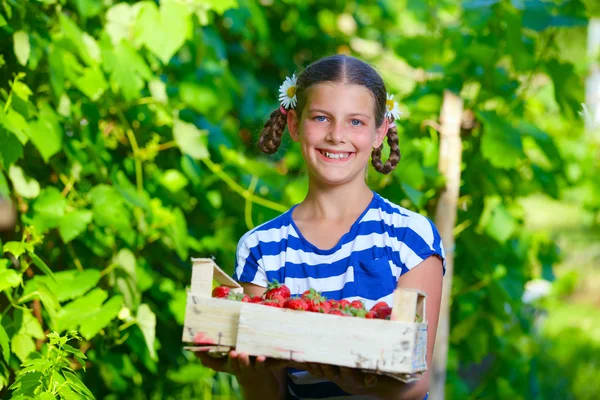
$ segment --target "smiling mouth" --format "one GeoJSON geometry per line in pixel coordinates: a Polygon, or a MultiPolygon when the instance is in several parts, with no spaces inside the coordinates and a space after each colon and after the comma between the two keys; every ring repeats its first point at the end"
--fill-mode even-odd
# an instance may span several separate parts
{"type": "Polygon", "coordinates": [[[329,152],[322,150],[317,150],[324,156],[327,158],[332,159],[346,159],[350,157],[353,153],[349,152],[345,153],[335,153],[329,152]]]}

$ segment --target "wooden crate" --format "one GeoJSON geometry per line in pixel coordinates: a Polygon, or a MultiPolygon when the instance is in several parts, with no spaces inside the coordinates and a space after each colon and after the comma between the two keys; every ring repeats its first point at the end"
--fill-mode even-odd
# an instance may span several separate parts
{"type": "Polygon", "coordinates": [[[426,369],[427,325],[425,318],[426,295],[419,290],[399,289],[395,291],[391,320],[368,319],[298,311],[211,297],[213,279],[222,285],[231,287],[234,292],[242,293],[241,286],[221,270],[212,259],[193,259],[192,283],[187,298],[186,313],[182,338],[185,348],[192,351],[208,351],[212,353],[224,354],[232,349],[255,356],[261,355],[274,358],[290,360],[296,363],[311,362],[331,364],[355,368],[390,376],[405,381],[415,380],[426,369]],[[423,318],[423,322],[415,322],[416,313],[423,318]]]}

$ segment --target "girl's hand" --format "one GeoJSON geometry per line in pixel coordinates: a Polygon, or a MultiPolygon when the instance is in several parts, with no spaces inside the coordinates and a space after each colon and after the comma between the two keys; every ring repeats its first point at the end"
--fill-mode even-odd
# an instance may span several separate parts
{"type": "Polygon", "coordinates": [[[251,357],[245,353],[239,353],[235,350],[231,350],[226,357],[214,357],[205,352],[195,352],[196,356],[200,359],[203,365],[216,371],[229,373],[235,375],[238,380],[251,379],[263,374],[269,370],[281,368],[281,363],[274,360],[267,360],[265,356],[251,357]]]}
{"type": "Polygon", "coordinates": [[[315,377],[327,379],[335,383],[343,390],[349,393],[358,395],[371,393],[369,389],[374,387],[378,381],[377,375],[365,373],[357,369],[345,367],[339,367],[331,365],[314,363],[306,363],[304,365],[306,370],[315,377]]]}

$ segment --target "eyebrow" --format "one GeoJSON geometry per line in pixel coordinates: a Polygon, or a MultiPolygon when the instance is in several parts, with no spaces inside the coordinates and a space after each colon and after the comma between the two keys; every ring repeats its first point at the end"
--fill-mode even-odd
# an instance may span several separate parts
{"type": "MultiPolygon", "coordinates": [[[[369,115],[360,113],[352,113],[348,115],[351,116],[359,116],[363,117],[367,119],[371,119],[371,117],[369,115]]],[[[319,112],[325,114],[330,114],[330,113],[324,110],[315,108],[311,108],[310,110],[309,108],[309,112],[319,112]]]]}

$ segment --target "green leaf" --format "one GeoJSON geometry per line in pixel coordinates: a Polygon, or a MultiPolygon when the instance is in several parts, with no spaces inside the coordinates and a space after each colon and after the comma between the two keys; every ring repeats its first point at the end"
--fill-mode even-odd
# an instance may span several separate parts
{"type": "Polygon", "coordinates": [[[18,333],[21,334],[38,339],[44,339],[45,337],[43,330],[39,322],[30,310],[25,311],[20,309],[15,311],[14,318],[15,325],[20,323],[20,325],[18,333]]]}
{"type": "Polygon", "coordinates": [[[115,318],[116,318],[121,308],[123,301],[122,296],[114,296],[105,303],[100,310],[87,316],[85,320],[82,320],[79,330],[82,336],[87,340],[89,340],[95,336],[100,330],[104,328],[115,318]]]}
{"type": "Polygon", "coordinates": [[[172,211],[175,217],[175,223],[168,226],[167,231],[169,238],[173,241],[174,248],[177,254],[182,260],[186,260],[188,257],[188,246],[187,241],[188,235],[187,224],[183,213],[178,207],[172,211]]]}
{"type": "Polygon", "coordinates": [[[61,308],[56,294],[51,291],[48,286],[43,283],[38,281],[35,286],[35,290],[25,295],[19,299],[18,303],[21,304],[28,301],[31,301],[31,299],[36,297],[40,299],[46,310],[52,319],[54,324],[57,313],[57,311],[61,308]]]}
{"type": "Polygon", "coordinates": [[[477,113],[482,121],[485,128],[481,144],[482,155],[495,167],[505,169],[515,168],[524,156],[523,148],[521,140],[520,132],[516,129],[507,121],[500,118],[496,113],[484,111],[477,113]]]}
{"type": "Polygon", "coordinates": [[[37,395],[36,396],[36,400],[56,400],[56,397],[50,392],[43,392],[37,395]]]}
{"type": "Polygon", "coordinates": [[[35,202],[33,206],[34,215],[33,220],[33,224],[40,233],[44,233],[49,229],[55,228],[64,214],[67,202],[58,189],[52,186],[49,186],[43,190],[35,202]]]}
{"type": "Polygon", "coordinates": [[[33,246],[29,243],[12,241],[10,242],[6,242],[3,246],[3,253],[8,252],[12,254],[16,258],[18,258],[27,251],[33,251],[33,246]]]}
{"type": "Polygon", "coordinates": [[[164,63],[167,64],[173,56],[181,47],[192,32],[192,24],[190,12],[186,5],[175,2],[168,2],[164,1],[160,3],[160,9],[158,9],[154,3],[146,1],[141,4],[143,4],[136,23],[136,37],[153,53],[164,63]]]}
{"type": "Polygon", "coordinates": [[[23,66],[26,66],[30,55],[31,47],[28,34],[20,29],[13,34],[13,42],[15,54],[19,63],[23,66]]]}
{"type": "Polygon", "coordinates": [[[105,15],[106,19],[105,30],[110,38],[113,46],[118,46],[123,40],[128,41],[132,39],[134,32],[135,22],[140,9],[144,3],[138,2],[132,5],[120,2],[108,9],[105,15]]]}
{"type": "Polygon", "coordinates": [[[209,8],[214,11],[218,14],[222,15],[226,11],[230,9],[237,8],[238,6],[238,0],[202,0],[202,5],[208,5],[209,8]]]}
{"type": "Polygon", "coordinates": [[[88,398],[95,399],[93,395],[85,385],[78,377],[77,375],[70,371],[63,369],[62,372],[69,386],[74,390],[88,398]]]}
{"type": "Polygon", "coordinates": [[[105,54],[104,61],[106,69],[111,75],[111,80],[120,90],[126,101],[131,101],[140,97],[141,91],[145,85],[145,81],[151,79],[152,73],[148,66],[140,54],[134,49],[132,45],[125,41],[122,42],[112,50],[105,50],[105,54]]]}
{"type": "Polygon", "coordinates": [[[571,118],[577,116],[580,109],[581,99],[585,98],[585,92],[583,84],[578,74],[576,73],[574,65],[564,62],[553,59],[546,63],[546,67],[552,79],[554,86],[554,91],[555,99],[564,113],[571,118]]]}
{"type": "Polygon", "coordinates": [[[179,94],[183,102],[191,108],[201,113],[208,113],[214,110],[221,105],[221,101],[215,89],[207,85],[203,85],[193,82],[182,82],[179,86],[179,94]]]}
{"type": "MultiPolygon", "coordinates": [[[[10,340],[2,324],[0,324],[0,348],[2,351],[2,355],[7,364],[9,362],[10,352],[10,340]]],[[[0,282],[2,282],[1,278],[0,277],[0,282]]]]}
{"type": "Polygon", "coordinates": [[[82,296],[90,290],[95,287],[100,279],[100,271],[93,269],[87,269],[83,271],[72,270],[62,271],[54,273],[55,281],[49,277],[40,275],[36,275],[33,279],[28,281],[23,296],[35,290],[39,281],[49,288],[51,292],[55,294],[59,302],[64,302],[82,296]]]}
{"type": "Polygon", "coordinates": [[[160,183],[170,191],[170,192],[175,193],[179,191],[185,187],[189,182],[185,175],[177,170],[173,169],[169,169],[164,172],[160,179],[160,183]]]}
{"type": "Polygon", "coordinates": [[[178,120],[176,120],[173,129],[173,134],[176,142],[182,153],[190,156],[196,159],[202,159],[210,157],[207,147],[207,136],[208,132],[203,130],[199,130],[195,125],[178,120]]]}
{"type": "Polygon", "coordinates": [[[1,292],[9,288],[13,288],[19,286],[22,281],[22,275],[17,272],[17,271],[12,269],[8,269],[0,272],[0,292],[1,292]]]}
{"type": "Polygon", "coordinates": [[[156,359],[156,352],[154,346],[156,330],[156,316],[147,304],[141,304],[138,309],[137,317],[136,319],[139,326],[142,332],[152,359],[156,359]]]}
{"type": "Polygon", "coordinates": [[[70,329],[75,329],[92,314],[100,310],[102,303],[107,299],[108,295],[105,291],[99,288],[95,288],[84,296],[83,297],[79,297],[61,308],[58,315],[59,322],[57,328],[58,331],[70,329]]]}
{"type": "Polygon", "coordinates": [[[112,262],[117,264],[123,268],[123,270],[127,272],[129,276],[136,280],[136,261],[135,256],[131,250],[127,249],[121,249],[113,259],[112,262]]]}
{"type": "Polygon", "coordinates": [[[0,167],[6,170],[8,170],[10,166],[23,157],[23,146],[15,135],[3,129],[0,129],[0,143],[2,143],[2,146],[0,146],[0,167]]]}
{"type": "Polygon", "coordinates": [[[0,196],[7,198],[8,198],[10,194],[10,190],[8,184],[8,182],[4,173],[0,167],[0,196]]]}
{"type": "Polygon", "coordinates": [[[21,167],[15,165],[11,165],[9,169],[9,177],[17,194],[21,195],[23,197],[31,199],[35,198],[39,195],[40,191],[40,186],[38,182],[33,178],[29,178],[25,176],[23,171],[21,167]]]}
{"type": "Polygon", "coordinates": [[[35,389],[42,384],[42,372],[30,372],[32,373],[22,374],[18,375],[13,385],[11,385],[9,389],[14,390],[12,394],[12,398],[15,399],[19,396],[32,396],[33,399],[35,389]]]}
{"type": "Polygon", "coordinates": [[[4,113],[3,107],[0,107],[0,122],[8,131],[13,133],[17,138],[22,145],[24,145],[29,141],[29,137],[27,133],[29,125],[26,119],[18,112],[10,108],[4,113]]]}
{"type": "Polygon", "coordinates": [[[18,333],[12,337],[11,346],[12,351],[21,361],[25,361],[30,354],[36,350],[35,344],[31,336],[23,333],[18,333]]]}
{"type": "Polygon", "coordinates": [[[130,220],[131,218],[129,210],[125,207],[123,197],[119,194],[115,188],[107,185],[98,185],[89,192],[93,207],[93,216],[94,220],[98,225],[112,228],[116,231],[122,233],[131,230],[130,220]]]}
{"type": "Polygon", "coordinates": [[[31,257],[33,262],[42,272],[50,277],[50,278],[55,279],[53,273],[43,260],[40,259],[35,253],[31,252],[28,252],[29,256],[31,257]]]}
{"type": "Polygon", "coordinates": [[[108,84],[99,66],[98,66],[83,69],[83,73],[79,76],[72,78],[74,85],[93,101],[98,101],[108,87],[108,84]]]}
{"type": "Polygon", "coordinates": [[[53,109],[45,102],[40,108],[39,117],[35,122],[30,123],[29,128],[27,132],[32,142],[37,148],[45,162],[47,163],[50,158],[61,150],[62,146],[62,140],[63,132],[57,116],[53,109]]]}
{"type": "Polygon", "coordinates": [[[58,227],[62,240],[66,243],[70,242],[86,230],[87,227],[92,220],[93,214],[91,211],[85,210],[76,210],[67,213],[58,223],[58,227]]]}

